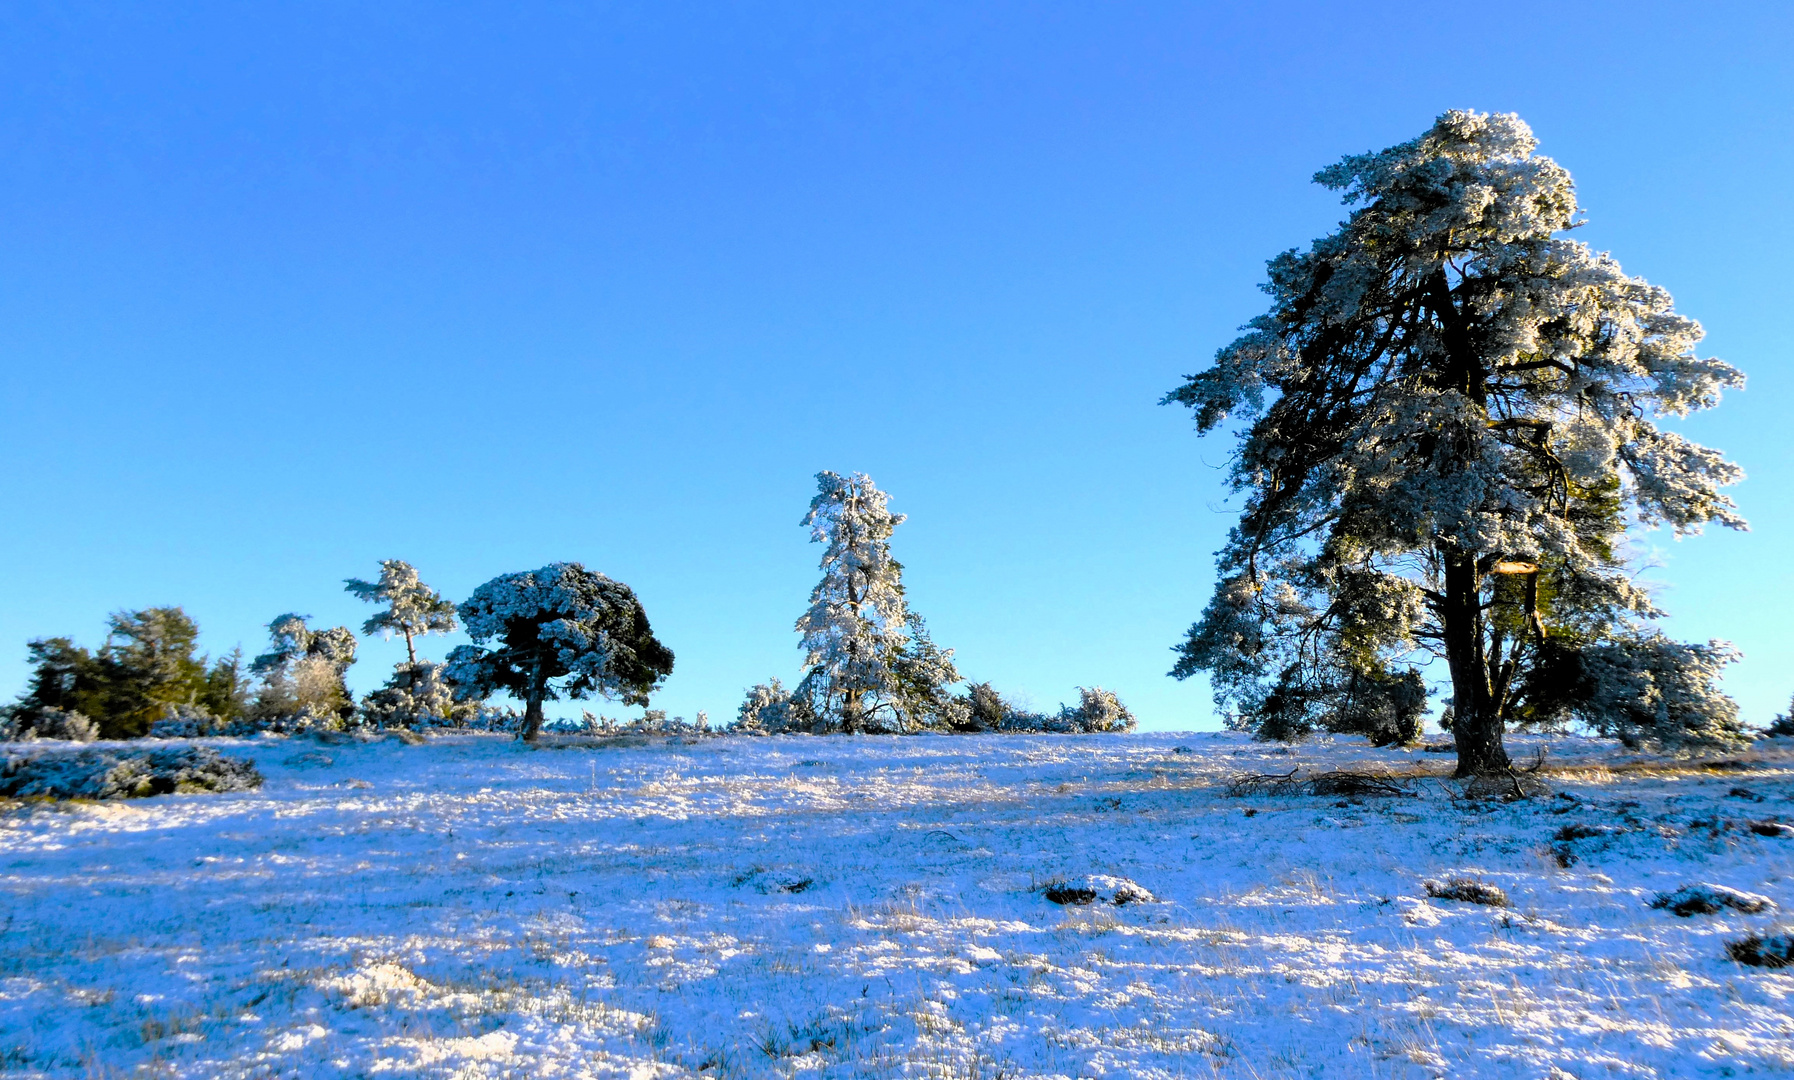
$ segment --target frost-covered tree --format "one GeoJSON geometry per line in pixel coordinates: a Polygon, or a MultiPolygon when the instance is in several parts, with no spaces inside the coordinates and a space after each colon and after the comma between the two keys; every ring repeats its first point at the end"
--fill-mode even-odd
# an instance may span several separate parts
{"type": "Polygon", "coordinates": [[[738,709],[737,719],[730,725],[730,729],[739,733],[760,734],[778,734],[790,731],[810,730],[812,719],[799,703],[794,702],[779,678],[775,676],[767,683],[754,685],[747,690],[743,703],[738,709]]]}
{"type": "Polygon", "coordinates": [[[957,730],[966,728],[971,719],[971,709],[966,700],[952,694],[951,687],[963,680],[953,661],[953,649],[942,650],[934,643],[922,617],[912,610],[906,618],[907,642],[892,665],[895,680],[894,695],[899,709],[912,728],[941,728],[957,730]]]}
{"type": "Polygon", "coordinates": [[[414,666],[418,663],[413,642],[416,637],[432,632],[447,633],[456,629],[455,605],[422,583],[415,569],[402,560],[382,560],[379,579],[372,583],[358,579],[346,579],[345,590],[361,599],[386,606],[363,623],[363,634],[390,636],[395,633],[403,636],[407,649],[407,665],[414,666]]]}
{"type": "Polygon", "coordinates": [[[455,605],[422,583],[414,567],[402,560],[382,560],[380,578],[374,582],[347,578],[344,589],[362,599],[385,606],[363,624],[363,634],[402,635],[407,649],[407,660],[397,665],[385,685],[369,694],[363,702],[363,715],[378,726],[416,726],[442,723],[450,719],[455,705],[442,665],[417,659],[414,639],[427,633],[449,633],[458,628],[455,605]]]}
{"type": "Polygon", "coordinates": [[[358,640],[346,626],[313,631],[308,624],[309,616],[286,613],[268,623],[270,647],[251,661],[250,671],[262,679],[253,712],[259,720],[298,719],[301,724],[322,723],[338,727],[353,718],[353,700],[346,684],[346,671],[355,662],[358,640]]]}
{"type": "Polygon", "coordinates": [[[534,742],[542,726],[544,701],[561,698],[583,699],[594,693],[630,704],[647,704],[651,692],[673,671],[674,654],[654,637],[642,605],[629,587],[575,563],[554,563],[535,571],[502,575],[480,586],[459,608],[460,617],[475,645],[457,647],[448,656],[447,675],[460,697],[477,699],[506,690],[526,702],[521,738],[534,742]]]}
{"type": "Polygon", "coordinates": [[[1232,462],[1232,482],[1246,502],[1220,559],[1216,595],[1179,650],[1176,677],[1207,671],[1232,724],[1265,733],[1361,729],[1405,716],[1420,678],[1401,666],[1428,653],[1445,661],[1460,776],[1506,768],[1502,734],[1509,721],[1571,719],[1632,742],[1676,746],[1729,745],[1741,737],[1734,705],[1715,686],[1728,646],[1675,644],[1650,627],[1657,611],[1625,562],[1628,529],[1664,525],[1691,534],[1708,522],[1745,526],[1719,489],[1742,475],[1720,455],[1654,423],[1713,405],[1743,378],[1731,365],[1695,355],[1700,326],[1675,312],[1668,292],[1625,274],[1613,259],[1565,236],[1579,211],[1568,172],[1535,152],[1533,133],[1516,116],[1448,112],[1415,141],[1339,162],[1315,177],[1357,206],[1336,233],[1269,263],[1271,309],[1165,400],[1190,406],[1203,433],[1234,417],[1248,420],[1232,462]]]}
{"type": "Polygon", "coordinates": [[[826,470],[817,475],[818,490],[802,523],[810,528],[812,541],[825,545],[820,565],[824,575],[812,592],[810,606],[797,622],[807,672],[793,695],[823,727],[850,733],[867,730],[911,730],[930,721],[932,709],[946,700],[945,687],[960,680],[949,650],[938,650],[906,606],[901,565],[891,555],[889,538],[906,517],[889,511],[889,497],[863,472],[844,477],[826,470]]]}

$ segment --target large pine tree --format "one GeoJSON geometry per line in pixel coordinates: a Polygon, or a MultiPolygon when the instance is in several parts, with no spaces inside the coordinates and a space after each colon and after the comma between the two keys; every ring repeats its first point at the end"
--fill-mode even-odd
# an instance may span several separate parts
{"type": "Polygon", "coordinates": [[[1180,648],[1174,676],[1210,672],[1218,701],[1236,726],[1283,737],[1320,727],[1398,739],[1412,731],[1423,687],[1413,662],[1439,657],[1451,679],[1450,721],[1462,776],[1507,768],[1502,732],[1511,721],[1577,721],[1635,744],[1724,745],[1740,737],[1735,705],[1715,688],[1730,646],[1671,642],[1650,625],[1659,613],[1627,565],[1626,533],[1642,525],[1696,533],[1706,522],[1745,527],[1719,488],[1742,477],[1734,464],[1654,422],[1711,406],[1743,377],[1727,363],[1695,355],[1700,327],[1674,311],[1668,292],[1623,273],[1615,260],[1565,236],[1580,213],[1568,171],[1536,153],[1532,132],[1516,116],[1448,112],[1415,141],[1342,161],[1315,176],[1357,207],[1335,233],[1269,262],[1272,308],[1166,399],[1190,406],[1203,433],[1233,417],[1248,420],[1232,463],[1232,483],[1246,501],[1219,562],[1220,580],[1212,602],[1180,648]]]}
{"type": "Polygon", "coordinates": [[[502,575],[478,587],[457,611],[475,645],[460,646],[450,652],[445,674],[461,696],[478,700],[498,691],[510,692],[526,703],[520,738],[536,741],[544,719],[543,702],[560,698],[583,699],[594,693],[630,704],[648,704],[650,694],[673,672],[674,654],[654,636],[643,606],[630,587],[575,563],[559,562],[534,571],[502,575]]]}
{"type": "Polygon", "coordinates": [[[960,679],[949,650],[936,649],[921,620],[909,611],[902,582],[902,565],[892,557],[889,538],[906,517],[889,510],[889,498],[864,472],[845,476],[827,470],[817,475],[818,490],[802,523],[811,529],[812,541],[825,545],[820,564],[824,575],[812,592],[810,606],[797,621],[807,672],[794,694],[802,712],[823,726],[851,733],[867,730],[908,730],[936,720],[940,711],[949,707],[946,688],[960,679]]]}

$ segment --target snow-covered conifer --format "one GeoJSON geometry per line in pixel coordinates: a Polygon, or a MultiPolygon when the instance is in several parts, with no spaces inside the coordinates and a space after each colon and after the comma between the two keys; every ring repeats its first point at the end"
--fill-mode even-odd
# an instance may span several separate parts
{"type": "Polygon", "coordinates": [[[363,624],[363,634],[403,635],[407,650],[407,667],[418,664],[413,638],[432,632],[447,633],[456,629],[455,605],[422,583],[415,569],[402,560],[382,560],[379,579],[372,583],[358,579],[346,579],[345,590],[366,601],[384,604],[384,608],[363,624]]]}
{"type": "Polygon", "coordinates": [[[626,704],[646,704],[650,694],[673,670],[674,654],[654,637],[642,605],[629,587],[575,563],[553,563],[539,570],[502,575],[480,586],[459,608],[460,617],[475,645],[458,647],[449,654],[446,676],[462,698],[482,699],[497,690],[511,692],[526,702],[521,737],[533,742],[542,727],[544,701],[566,697],[579,700],[593,693],[619,697],[626,704]]]}
{"type": "Polygon", "coordinates": [[[1180,648],[1174,676],[1207,671],[1232,725],[1268,734],[1404,721],[1419,677],[1401,670],[1408,658],[1440,657],[1451,680],[1452,731],[1461,776],[1505,769],[1504,726],[1530,708],[1648,744],[1717,746],[1737,741],[1736,717],[1713,683],[1727,647],[1674,645],[1647,629],[1659,613],[1625,564],[1625,534],[1637,524],[1697,533],[1706,522],[1745,526],[1720,488],[1742,476],[1722,455],[1653,423],[1710,406],[1744,379],[1731,365],[1695,354],[1701,327],[1675,312],[1668,292],[1625,274],[1613,259],[1565,236],[1579,212],[1569,173],[1535,151],[1534,135],[1516,116],[1448,112],[1419,138],[1378,153],[1349,157],[1315,177],[1357,206],[1336,233],[1269,262],[1272,309],[1165,400],[1189,405],[1204,433],[1234,416],[1248,421],[1232,463],[1232,481],[1246,503],[1219,561],[1220,580],[1209,606],[1180,648]],[[1566,676],[1534,675],[1544,661],[1566,676]]]}
{"type": "Polygon", "coordinates": [[[901,565],[891,555],[889,542],[894,529],[906,519],[888,510],[889,497],[863,472],[844,477],[828,470],[817,474],[818,490],[802,523],[810,528],[812,541],[826,545],[820,563],[824,576],[812,592],[810,606],[796,624],[808,671],[799,688],[815,713],[829,725],[851,734],[866,727],[901,726],[902,718],[897,714],[895,661],[908,643],[906,631],[908,613],[901,581],[901,565]]]}
{"type": "Polygon", "coordinates": [[[812,592],[810,607],[797,622],[807,673],[791,697],[824,728],[845,731],[908,731],[941,719],[952,708],[946,687],[959,681],[950,650],[937,650],[919,619],[908,610],[901,578],[902,566],[891,555],[889,540],[905,516],[889,511],[889,497],[863,472],[845,477],[827,470],[817,475],[818,491],[802,524],[810,528],[812,541],[826,545],[820,563],[824,576],[812,592]]]}

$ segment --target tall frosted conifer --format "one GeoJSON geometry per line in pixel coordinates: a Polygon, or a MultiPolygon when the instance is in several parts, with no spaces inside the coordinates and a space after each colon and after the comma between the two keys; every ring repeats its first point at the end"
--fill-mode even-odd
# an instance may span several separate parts
{"type": "Polygon", "coordinates": [[[944,696],[944,686],[960,679],[951,662],[952,650],[912,650],[911,631],[926,634],[907,609],[901,577],[903,567],[892,557],[888,541],[905,516],[889,511],[889,497],[863,472],[844,477],[826,470],[817,475],[818,490],[802,523],[810,528],[812,540],[825,546],[820,565],[824,575],[812,592],[810,606],[797,621],[807,672],[795,695],[821,723],[852,733],[872,728],[906,729],[920,724],[935,698],[944,696]]]}
{"type": "Polygon", "coordinates": [[[1721,746],[1740,738],[1735,705],[1715,688],[1730,646],[1674,643],[1650,627],[1659,612],[1629,574],[1623,547],[1629,527],[1667,525],[1683,535],[1710,522],[1745,527],[1719,488],[1742,477],[1736,465],[1652,421],[1712,406],[1744,378],[1725,362],[1696,356],[1700,326],[1675,312],[1666,291],[1625,274],[1611,257],[1564,237],[1579,211],[1568,172],[1536,153],[1531,130],[1515,116],[1448,112],[1415,141],[1344,160],[1315,176],[1357,207],[1336,233],[1269,262],[1271,309],[1165,400],[1190,406],[1203,433],[1234,416],[1245,420],[1231,476],[1246,502],[1220,558],[1216,596],[1179,650],[1174,676],[1210,671],[1218,700],[1236,726],[1282,737],[1317,728],[1378,731],[1412,711],[1420,675],[1396,666],[1429,653],[1446,661],[1460,776],[1507,768],[1502,736],[1508,722],[1576,720],[1635,744],[1721,746]]]}

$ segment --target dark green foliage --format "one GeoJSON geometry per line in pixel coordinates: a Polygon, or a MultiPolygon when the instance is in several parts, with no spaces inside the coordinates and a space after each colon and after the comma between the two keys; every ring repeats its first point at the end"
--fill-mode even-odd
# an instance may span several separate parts
{"type": "Polygon", "coordinates": [[[1003,729],[1005,718],[1012,710],[989,681],[969,685],[966,696],[968,717],[962,730],[975,731],[998,731],[1003,729]]]}
{"type": "Polygon", "coordinates": [[[1794,737],[1794,702],[1791,702],[1788,713],[1775,716],[1770,726],[1762,733],[1767,737],[1794,737]]]}
{"type": "Polygon", "coordinates": [[[43,708],[79,712],[97,721],[102,739],[140,737],[174,705],[199,706],[224,721],[236,718],[243,712],[243,683],[240,652],[234,651],[211,664],[205,655],[195,655],[199,628],[180,607],[161,607],[114,614],[107,619],[110,631],[105,645],[93,653],[66,637],[40,638],[27,644],[32,675],[16,709],[26,727],[32,715],[43,708]]]}

